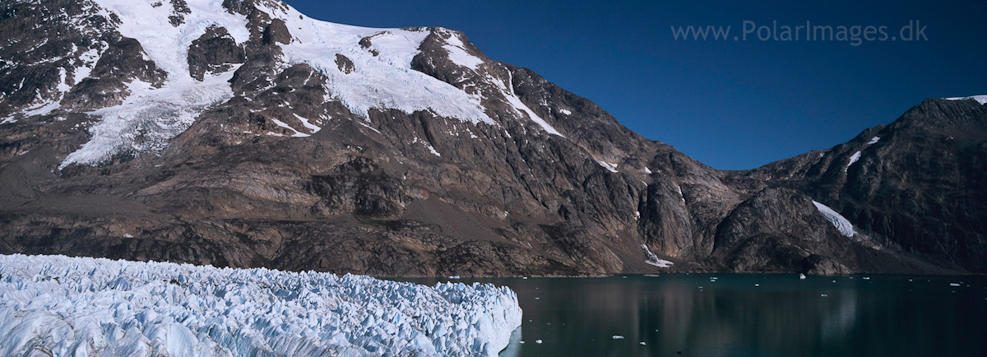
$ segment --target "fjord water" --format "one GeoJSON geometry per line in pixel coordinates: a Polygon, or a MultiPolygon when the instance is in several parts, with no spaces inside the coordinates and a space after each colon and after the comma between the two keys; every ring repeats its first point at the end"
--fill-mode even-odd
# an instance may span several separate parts
{"type": "Polygon", "coordinates": [[[517,294],[524,314],[522,327],[516,331],[511,344],[500,356],[679,356],[748,356],[983,356],[987,351],[987,277],[899,276],[882,275],[829,277],[810,276],[802,281],[797,275],[665,274],[657,277],[636,276],[597,278],[482,279],[478,281],[510,286],[517,294]]]}

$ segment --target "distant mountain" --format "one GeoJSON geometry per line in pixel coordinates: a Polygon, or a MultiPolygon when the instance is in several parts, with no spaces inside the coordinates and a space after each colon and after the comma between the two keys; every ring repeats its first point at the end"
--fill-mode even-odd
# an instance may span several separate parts
{"type": "Polygon", "coordinates": [[[987,105],[987,95],[967,98],[929,99],[909,110],[893,123],[868,129],[849,142],[824,151],[816,151],[770,164],[738,175],[766,182],[770,185],[795,188],[835,208],[858,227],[860,239],[875,247],[910,252],[940,264],[950,264],[973,272],[987,272],[987,105]]]}
{"type": "Polygon", "coordinates": [[[597,275],[621,272],[702,271],[845,273],[851,272],[982,273],[984,248],[983,172],[985,107],[975,100],[928,100],[888,127],[872,128],[850,143],[743,172],[716,171],[660,142],[650,141],[627,129],[597,105],[551,83],[530,70],[489,59],[460,32],[441,28],[371,29],[313,20],[277,0],[99,0],[75,1],[7,2],[2,6],[0,66],[0,253],[51,253],[234,266],[411,276],[597,275]],[[956,122],[954,143],[929,142],[947,127],[933,122],[956,122]],[[893,148],[894,161],[879,155],[893,148]],[[857,161],[843,170],[858,149],[857,161]]]}

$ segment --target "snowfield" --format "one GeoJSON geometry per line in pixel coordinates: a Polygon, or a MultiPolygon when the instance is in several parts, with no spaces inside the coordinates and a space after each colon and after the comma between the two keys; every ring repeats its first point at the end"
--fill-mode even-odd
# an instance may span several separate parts
{"type": "Polygon", "coordinates": [[[494,356],[508,344],[512,331],[520,325],[522,313],[515,293],[507,288],[490,285],[438,284],[432,287],[379,280],[362,276],[307,272],[298,273],[261,269],[237,269],[194,266],[185,264],[132,262],[58,256],[0,255],[0,356],[22,355],[73,356],[107,355],[130,356],[494,356]]]}
{"type": "Polygon", "coordinates": [[[820,213],[828,220],[846,237],[852,237],[857,234],[852,225],[848,220],[831,208],[814,200],[812,202],[820,213]]]}

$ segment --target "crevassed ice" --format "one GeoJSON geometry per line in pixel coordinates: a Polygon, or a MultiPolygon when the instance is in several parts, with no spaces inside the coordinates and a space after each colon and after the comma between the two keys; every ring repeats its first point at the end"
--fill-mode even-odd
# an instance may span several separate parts
{"type": "Polygon", "coordinates": [[[87,164],[95,164],[109,159],[114,155],[124,151],[137,153],[159,150],[165,147],[170,139],[183,132],[191,126],[201,111],[232,98],[233,93],[227,82],[232,78],[235,69],[218,76],[208,76],[201,82],[196,81],[187,85],[167,85],[157,90],[147,83],[136,81],[129,84],[130,94],[121,105],[95,110],[92,114],[100,116],[101,120],[89,129],[92,135],[91,139],[79,149],[68,156],[60,165],[60,169],[74,163],[87,164]]]}
{"type": "Polygon", "coordinates": [[[368,277],[309,272],[296,273],[262,269],[237,269],[54,256],[0,255],[0,356],[27,355],[33,351],[49,351],[49,355],[192,356],[310,356],[314,355],[351,356],[494,356],[508,344],[512,331],[520,325],[521,313],[515,293],[507,288],[490,285],[438,284],[432,287],[372,279],[368,277]]]}
{"type": "Polygon", "coordinates": [[[829,207],[819,202],[813,200],[812,202],[820,213],[828,220],[846,237],[851,237],[857,234],[852,225],[847,219],[829,207]]]}
{"type": "Polygon", "coordinates": [[[121,105],[99,109],[91,113],[102,119],[90,129],[92,139],[67,157],[59,167],[63,168],[73,163],[95,164],[108,159],[122,151],[143,152],[161,149],[172,138],[190,127],[200,112],[209,107],[227,101],[233,94],[227,82],[232,76],[233,70],[223,75],[210,77],[200,83],[190,76],[187,61],[187,50],[192,41],[200,37],[210,25],[223,26],[239,44],[249,39],[245,17],[229,14],[222,6],[222,2],[214,0],[186,0],[191,13],[184,15],[184,23],[176,27],[169,22],[172,6],[160,6],[160,0],[96,0],[106,13],[116,13],[121,21],[118,30],[123,36],[137,39],[149,59],[168,75],[162,88],[155,88],[138,80],[128,84],[130,94],[121,105]]]}
{"type": "MultiPolygon", "coordinates": [[[[232,72],[201,82],[194,80],[189,74],[186,58],[188,46],[212,24],[226,28],[237,43],[249,40],[245,16],[231,14],[223,9],[221,0],[186,0],[191,13],[184,15],[184,23],[176,27],[168,21],[173,7],[160,5],[158,0],[95,0],[107,13],[116,13],[122,21],[118,29],[123,36],[134,38],[141,43],[149,59],[169,75],[163,88],[156,89],[139,82],[131,83],[128,88],[132,94],[121,105],[102,109],[92,113],[102,117],[100,122],[91,128],[92,139],[62,162],[62,169],[72,163],[93,164],[103,161],[122,151],[144,152],[161,148],[173,137],[188,129],[202,110],[228,100],[233,94],[227,82],[232,72]]],[[[453,86],[411,69],[411,60],[419,53],[418,46],[430,32],[424,30],[378,29],[341,25],[310,19],[290,7],[262,9],[274,17],[284,19],[293,38],[290,44],[282,46],[286,64],[307,63],[329,77],[327,85],[331,100],[339,100],[353,112],[366,118],[370,109],[396,109],[409,113],[416,111],[433,111],[436,115],[472,122],[495,123],[484,112],[479,95],[471,95],[453,86]],[[335,62],[336,54],[344,55],[354,63],[357,70],[347,75],[339,71],[335,62]],[[362,49],[358,43],[361,38],[374,35],[372,49],[362,49]]]]}

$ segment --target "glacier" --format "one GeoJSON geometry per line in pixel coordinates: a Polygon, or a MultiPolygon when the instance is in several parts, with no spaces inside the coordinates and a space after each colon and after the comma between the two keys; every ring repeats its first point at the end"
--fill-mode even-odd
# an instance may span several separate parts
{"type": "MultiPolygon", "coordinates": [[[[60,169],[76,164],[100,164],[121,153],[128,154],[160,151],[176,136],[191,127],[201,112],[229,100],[234,94],[229,84],[236,68],[199,82],[190,76],[187,58],[189,46],[211,26],[225,27],[237,44],[243,44],[250,39],[247,17],[226,11],[221,0],[186,0],[189,11],[179,25],[169,23],[172,8],[156,0],[94,0],[100,7],[98,13],[108,18],[113,14],[120,21],[117,29],[122,36],[137,39],[141,44],[146,58],[167,73],[167,79],[160,89],[136,80],[127,84],[127,97],[122,104],[89,112],[101,120],[90,129],[91,139],[61,162],[60,169]]],[[[280,44],[284,68],[301,62],[310,65],[328,78],[326,101],[339,101],[355,114],[367,120],[371,109],[397,109],[407,113],[430,111],[437,115],[473,123],[496,125],[480,103],[483,99],[411,68],[412,59],[420,53],[419,46],[431,32],[426,28],[395,29],[369,28],[331,23],[308,18],[290,6],[277,2],[259,2],[257,7],[273,17],[284,21],[291,30],[291,44],[280,44]],[[337,55],[343,55],[354,63],[355,71],[351,73],[340,72],[335,61],[337,55]],[[362,38],[373,38],[373,46],[365,50],[360,44],[362,38]]],[[[466,53],[462,41],[453,34],[447,47],[462,51],[448,53],[453,61],[475,68],[482,60],[466,53]]],[[[26,115],[46,115],[59,106],[57,102],[38,103],[26,115]]],[[[305,126],[314,133],[322,128],[313,124],[305,126]]],[[[79,74],[77,81],[89,75],[89,68],[79,74]]],[[[295,133],[292,137],[307,137],[312,133],[295,133]]],[[[540,121],[531,111],[533,120],[540,121]]]]}
{"type": "Polygon", "coordinates": [[[287,272],[265,269],[238,269],[155,262],[137,262],[58,256],[0,255],[0,355],[88,356],[93,355],[138,356],[494,356],[508,345],[512,332],[521,325],[522,312],[515,293],[508,288],[485,284],[440,283],[430,287],[409,283],[385,281],[363,276],[308,272],[287,272]]]}

